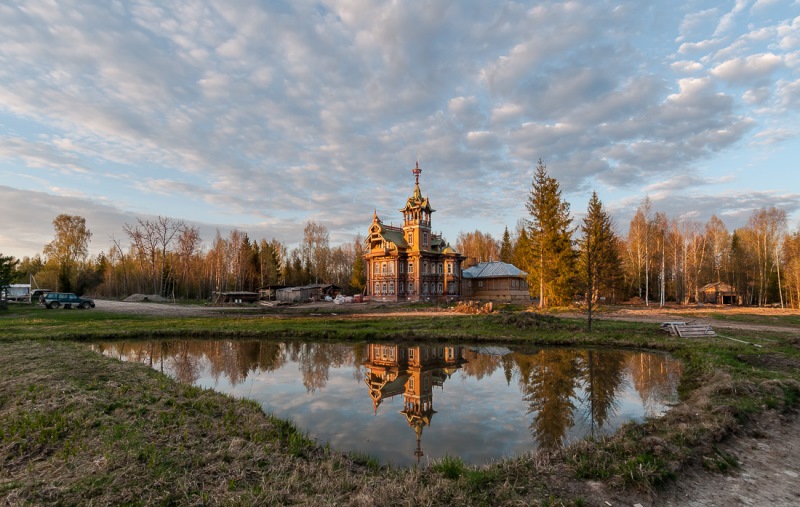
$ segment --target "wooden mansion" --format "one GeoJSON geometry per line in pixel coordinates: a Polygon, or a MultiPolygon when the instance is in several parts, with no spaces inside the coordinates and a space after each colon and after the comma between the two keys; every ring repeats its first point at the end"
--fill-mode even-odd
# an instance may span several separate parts
{"type": "Polygon", "coordinates": [[[384,224],[375,212],[365,242],[365,255],[367,274],[366,294],[371,300],[388,301],[406,301],[447,299],[458,299],[461,294],[461,265],[465,257],[457,252],[438,235],[432,232],[431,216],[434,211],[427,197],[423,197],[419,185],[419,177],[422,171],[417,163],[412,172],[415,177],[415,187],[405,206],[399,210],[403,215],[403,227],[398,227],[384,224]]]}

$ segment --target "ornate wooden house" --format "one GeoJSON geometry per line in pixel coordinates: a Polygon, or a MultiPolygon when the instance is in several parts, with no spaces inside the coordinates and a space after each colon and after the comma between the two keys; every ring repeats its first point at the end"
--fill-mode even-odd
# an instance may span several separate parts
{"type": "Polygon", "coordinates": [[[424,455],[421,443],[423,429],[430,424],[433,416],[436,412],[433,408],[433,387],[443,388],[445,381],[467,362],[463,357],[465,353],[461,346],[405,346],[378,344],[369,344],[364,365],[366,375],[364,380],[368,387],[375,414],[383,401],[398,396],[403,396],[403,409],[400,413],[406,417],[409,426],[415,432],[417,445],[414,454],[418,460],[424,455]]]}
{"type": "Polygon", "coordinates": [[[371,300],[388,301],[442,300],[458,299],[461,294],[461,264],[465,258],[446,243],[441,236],[433,233],[431,226],[431,216],[434,211],[427,197],[423,197],[419,185],[419,176],[422,171],[417,163],[412,172],[415,177],[414,192],[400,211],[403,215],[403,227],[397,227],[384,224],[375,212],[365,242],[365,258],[367,270],[367,280],[365,293],[371,300]]]}

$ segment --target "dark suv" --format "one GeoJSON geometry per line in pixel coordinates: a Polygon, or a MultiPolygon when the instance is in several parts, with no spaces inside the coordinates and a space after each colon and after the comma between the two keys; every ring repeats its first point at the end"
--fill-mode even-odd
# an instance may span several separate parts
{"type": "Polygon", "coordinates": [[[63,305],[66,308],[71,308],[75,306],[82,309],[95,308],[95,302],[89,298],[80,297],[72,293],[62,293],[52,292],[45,295],[43,302],[46,308],[52,309],[56,309],[63,305]]]}

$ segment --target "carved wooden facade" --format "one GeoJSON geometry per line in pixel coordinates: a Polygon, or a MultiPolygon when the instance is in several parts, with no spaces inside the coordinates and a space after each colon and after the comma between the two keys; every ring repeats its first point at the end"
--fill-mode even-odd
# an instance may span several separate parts
{"type": "Polygon", "coordinates": [[[432,232],[430,215],[434,212],[427,197],[423,197],[419,185],[420,170],[418,163],[412,172],[415,176],[415,187],[412,195],[400,211],[403,215],[403,228],[384,224],[375,212],[365,243],[365,258],[367,270],[366,294],[371,300],[388,301],[443,300],[459,299],[461,292],[461,264],[465,257],[457,252],[438,235],[432,232]]]}

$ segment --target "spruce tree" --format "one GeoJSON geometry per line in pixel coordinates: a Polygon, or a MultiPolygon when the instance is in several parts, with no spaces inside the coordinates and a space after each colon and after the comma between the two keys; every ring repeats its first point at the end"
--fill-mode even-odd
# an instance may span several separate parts
{"type": "Polygon", "coordinates": [[[533,178],[531,191],[526,206],[532,218],[529,223],[529,237],[531,249],[531,257],[529,265],[534,283],[538,285],[539,307],[543,308],[552,305],[564,304],[570,300],[574,273],[575,259],[571,238],[569,204],[562,197],[558,182],[547,174],[546,167],[540,158],[533,178]]]}
{"type": "Polygon", "coordinates": [[[510,234],[506,225],[501,242],[500,253],[500,260],[503,262],[513,264],[513,248],[511,243],[510,234]]]}
{"type": "Polygon", "coordinates": [[[617,239],[613,231],[613,225],[610,217],[603,207],[596,193],[594,191],[588,205],[587,213],[580,228],[583,235],[579,241],[579,277],[585,290],[588,314],[587,320],[589,333],[591,332],[592,312],[593,305],[601,293],[612,293],[620,277],[621,265],[617,249],[617,239]]]}
{"type": "Polygon", "coordinates": [[[366,285],[366,265],[363,257],[364,251],[363,241],[359,233],[354,241],[354,261],[352,267],[352,273],[350,281],[350,286],[358,293],[362,293],[366,285]]]}

